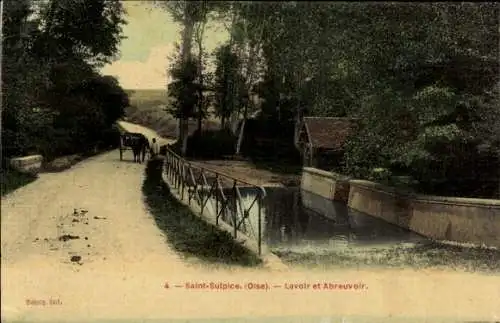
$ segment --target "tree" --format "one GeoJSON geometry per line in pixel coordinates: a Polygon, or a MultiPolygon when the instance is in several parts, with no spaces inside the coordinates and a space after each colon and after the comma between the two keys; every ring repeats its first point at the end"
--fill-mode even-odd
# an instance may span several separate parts
{"type": "Polygon", "coordinates": [[[73,93],[79,92],[87,97],[92,98],[101,109],[104,116],[104,124],[109,127],[120,118],[124,116],[125,110],[130,104],[129,97],[125,90],[120,86],[118,81],[115,77],[107,75],[95,75],[94,77],[90,78],[79,85],[79,86],[73,93]]]}
{"type": "MultiPolygon", "coordinates": [[[[195,1],[166,1],[164,2],[158,2],[158,4],[167,10],[171,15],[175,21],[182,23],[183,27],[182,36],[182,42],[180,52],[180,56],[181,66],[188,66],[192,60],[192,55],[191,51],[193,40],[195,24],[204,18],[205,11],[200,9],[199,2],[195,1]]],[[[181,154],[185,155],[187,150],[188,128],[189,124],[188,122],[189,115],[185,115],[186,108],[190,106],[190,103],[178,105],[180,109],[177,114],[179,121],[179,140],[181,144],[181,154]]]]}
{"type": "Polygon", "coordinates": [[[51,0],[41,5],[40,9],[42,34],[38,39],[36,48],[41,56],[50,57],[55,60],[63,60],[72,56],[79,57],[94,67],[100,67],[114,59],[118,51],[118,45],[123,38],[122,27],[126,22],[123,17],[124,11],[122,3],[118,0],[97,0],[93,1],[87,0],[51,0]]]}
{"type": "Polygon", "coordinates": [[[239,49],[238,53],[241,63],[241,73],[245,81],[240,84],[243,97],[243,120],[240,127],[238,137],[236,148],[236,155],[240,154],[246,122],[249,112],[249,108],[253,112],[258,108],[255,106],[253,89],[259,73],[258,67],[260,62],[260,52],[264,27],[266,20],[266,12],[262,3],[258,2],[240,2],[233,5],[233,10],[241,11],[239,15],[235,15],[240,20],[233,20],[233,26],[231,26],[231,33],[239,49]]]}
{"type": "Polygon", "coordinates": [[[2,134],[9,144],[4,150],[6,157],[36,152],[43,152],[48,160],[56,154],[77,150],[98,139],[95,133],[88,132],[89,136],[81,133],[97,126],[102,122],[108,127],[118,113],[106,115],[101,109],[101,102],[94,97],[101,89],[105,92],[118,85],[105,84],[109,79],[95,86],[95,92],[77,92],[78,88],[90,79],[97,80],[96,68],[116,57],[119,42],[122,38],[123,10],[120,2],[99,0],[71,1],[54,0],[33,2],[25,0],[21,1],[5,1],[4,37],[3,50],[5,67],[2,84],[5,95],[3,105],[2,134]],[[83,138],[87,143],[71,147],[77,140],[83,138]]]}
{"type": "Polygon", "coordinates": [[[349,145],[345,159],[345,171],[356,176],[370,177],[371,168],[387,167],[396,172],[411,173],[423,182],[433,183],[439,176],[441,181],[451,183],[456,176],[479,161],[480,156],[472,152],[491,147],[490,155],[494,154],[493,138],[498,138],[498,113],[491,97],[498,80],[498,25],[499,5],[491,3],[462,3],[458,4],[420,3],[336,3],[324,4],[292,2],[263,4],[258,16],[258,4],[248,2],[244,4],[232,4],[231,21],[232,40],[231,47],[242,63],[246,62],[242,44],[248,44],[256,38],[260,46],[265,68],[260,74],[260,96],[264,99],[263,114],[274,117],[277,122],[284,122],[283,115],[294,113],[298,121],[304,113],[317,116],[349,116],[361,119],[363,129],[349,145]],[[437,147],[453,147],[453,152],[437,147]]]}
{"type": "Polygon", "coordinates": [[[197,45],[198,53],[198,82],[199,86],[198,91],[198,97],[197,120],[198,124],[197,125],[198,132],[201,136],[202,128],[202,121],[206,113],[206,106],[203,93],[204,87],[204,74],[203,63],[204,56],[203,43],[205,30],[208,18],[208,14],[210,9],[210,5],[205,1],[200,2],[199,14],[199,18],[195,25],[195,41],[197,45]]]}
{"type": "Polygon", "coordinates": [[[221,118],[221,129],[227,128],[228,124],[227,123],[230,117],[234,112],[236,107],[242,99],[243,94],[243,89],[241,86],[245,81],[243,77],[239,72],[240,62],[236,54],[232,52],[229,44],[224,44],[215,50],[216,67],[213,86],[215,99],[215,107],[217,115],[221,118]]]}
{"type": "MultiPolygon", "coordinates": [[[[489,123],[486,119],[496,119],[495,113],[486,112],[486,105],[481,104],[498,79],[498,62],[492,58],[498,55],[498,48],[492,44],[498,36],[498,19],[493,17],[498,14],[498,6],[481,4],[462,4],[458,5],[426,4],[398,5],[380,4],[363,11],[353,11],[336,16],[344,17],[345,27],[358,28],[356,34],[363,38],[357,41],[352,34],[345,40],[344,46],[352,61],[357,61],[357,71],[364,71],[364,77],[353,75],[350,91],[356,93],[358,107],[353,112],[364,120],[365,129],[348,148],[346,171],[362,177],[370,176],[370,168],[385,167],[397,172],[410,173],[419,180],[423,189],[434,194],[469,194],[478,183],[457,183],[458,178],[474,178],[479,176],[470,173],[471,168],[477,171],[483,167],[478,164],[482,157],[474,152],[487,138],[473,129],[489,123]],[[374,156],[372,163],[367,163],[368,156],[374,156]],[[376,21],[369,21],[368,16],[377,17],[376,21]],[[399,121],[403,116],[407,120],[402,125],[399,121]],[[497,35],[491,39],[486,35],[497,35]]],[[[483,174],[492,178],[499,177],[482,168],[483,174]]],[[[490,166],[499,162],[490,158],[490,166]]],[[[491,151],[482,155],[495,155],[491,151]]]]}
{"type": "Polygon", "coordinates": [[[171,105],[168,110],[171,113],[177,118],[183,118],[188,119],[196,116],[195,107],[199,101],[198,94],[200,93],[199,86],[196,82],[199,75],[198,70],[198,63],[193,56],[189,61],[183,61],[178,58],[173,60],[169,72],[172,80],[168,87],[168,92],[171,99],[171,105]]]}
{"type": "Polygon", "coordinates": [[[31,1],[6,1],[3,5],[4,11],[2,49],[3,53],[2,72],[2,135],[5,144],[2,149],[4,157],[22,154],[33,148],[30,142],[30,131],[35,131],[43,126],[43,122],[50,122],[50,114],[45,119],[38,115],[38,102],[39,91],[34,91],[42,86],[47,73],[43,65],[31,55],[33,41],[39,36],[38,29],[38,21],[29,18],[32,13],[31,1]]]}

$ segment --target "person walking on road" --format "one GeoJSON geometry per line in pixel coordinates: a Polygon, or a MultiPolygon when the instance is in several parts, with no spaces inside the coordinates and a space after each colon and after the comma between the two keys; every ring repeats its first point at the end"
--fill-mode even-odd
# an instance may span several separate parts
{"type": "Polygon", "coordinates": [[[150,154],[151,158],[153,158],[159,155],[159,146],[157,142],[156,143],[156,138],[154,138],[153,137],[152,142],[150,149],[150,154]]]}

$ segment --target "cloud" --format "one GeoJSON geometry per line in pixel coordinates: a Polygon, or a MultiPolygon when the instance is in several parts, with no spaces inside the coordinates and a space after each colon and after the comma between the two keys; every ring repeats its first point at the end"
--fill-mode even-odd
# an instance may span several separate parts
{"type": "MultiPolygon", "coordinates": [[[[121,59],[114,62],[101,69],[101,73],[117,77],[122,87],[128,89],[165,89],[169,79],[167,72],[169,61],[168,56],[174,52],[174,42],[181,42],[181,25],[173,20],[168,11],[145,1],[123,1],[127,14],[126,18],[128,22],[123,28],[124,35],[128,38],[122,40],[120,47],[121,59]]],[[[205,52],[210,53],[221,43],[229,39],[229,34],[216,21],[208,22],[204,42],[205,52]]],[[[209,64],[208,68],[213,67],[209,64]]]]}
{"type": "Polygon", "coordinates": [[[122,87],[126,89],[160,89],[165,88],[168,81],[167,69],[169,64],[168,56],[169,56],[173,53],[174,47],[172,43],[168,45],[164,45],[152,47],[149,52],[149,56],[145,62],[137,61],[118,60],[106,66],[101,70],[102,74],[111,75],[117,77],[122,87]]]}

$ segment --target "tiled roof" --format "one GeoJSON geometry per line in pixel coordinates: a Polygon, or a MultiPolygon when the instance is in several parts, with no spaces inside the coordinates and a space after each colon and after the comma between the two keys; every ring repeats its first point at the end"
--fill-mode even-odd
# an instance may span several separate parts
{"type": "Polygon", "coordinates": [[[314,148],[319,148],[337,150],[342,150],[347,138],[356,128],[356,119],[348,118],[337,118],[315,117],[304,117],[304,122],[310,137],[311,143],[314,148]]]}

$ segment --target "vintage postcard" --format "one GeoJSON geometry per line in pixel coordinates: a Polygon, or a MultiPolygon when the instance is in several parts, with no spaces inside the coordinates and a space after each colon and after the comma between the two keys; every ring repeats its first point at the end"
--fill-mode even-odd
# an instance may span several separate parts
{"type": "Polygon", "coordinates": [[[1,5],[1,133],[2,139],[1,258],[2,322],[307,322],[314,323],[409,322],[500,322],[500,141],[499,4],[494,2],[392,2],[29,0],[3,0],[1,5]]]}

